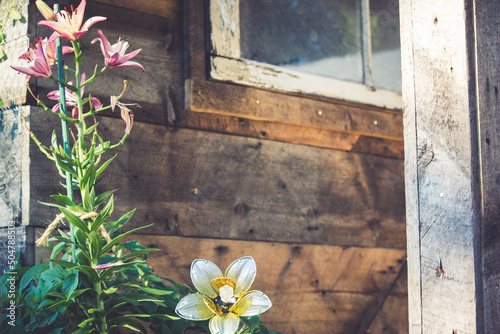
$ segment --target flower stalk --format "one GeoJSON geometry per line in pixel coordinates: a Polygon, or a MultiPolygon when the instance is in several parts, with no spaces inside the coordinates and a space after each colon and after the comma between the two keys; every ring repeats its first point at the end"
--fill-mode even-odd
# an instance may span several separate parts
{"type": "MultiPolygon", "coordinates": [[[[64,71],[63,56],[61,39],[59,36],[56,40],[57,63],[59,84],[60,100],[60,111],[63,115],[67,117],[67,110],[66,103],[65,88],[62,82],[64,79],[64,71]]],[[[69,141],[69,131],[67,122],[65,119],[61,119],[61,125],[63,144],[63,148],[66,154],[69,156],[71,155],[71,151],[69,141]]],[[[72,182],[72,177],[70,173],[66,171],[66,192],[68,197],[74,202],[74,196],[72,182]]],[[[70,224],[70,237],[73,242],[75,241],[74,226],[70,224]]],[[[59,4],[54,4],[54,13],[57,13],[59,10],[59,4]]],[[[75,254],[76,250],[76,246],[73,244],[71,248],[72,250],[72,254],[75,254]]],[[[72,256],[73,263],[76,263],[76,257],[72,256]]],[[[46,7],[45,3],[41,2],[45,5],[46,7]]]]}

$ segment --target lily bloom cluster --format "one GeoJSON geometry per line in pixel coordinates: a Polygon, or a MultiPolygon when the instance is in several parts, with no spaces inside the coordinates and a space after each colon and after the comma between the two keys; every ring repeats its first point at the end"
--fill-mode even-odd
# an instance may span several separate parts
{"type": "Polygon", "coordinates": [[[181,317],[188,320],[201,321],[210,319],[209,327],[212,334],[234,334],[238,329],[241,316],[246,317],[258,315],[268,310],[272,305],[268,296],[262,292],[256,290],[248,291],[256,277],[256,264],[252,257],[247,256],[236,260],[227,268],[225,274],[211,261],[199,259],[192,262],[190,274],[194,285],[199,292],[185,296],[178,304],[175,312],[181,317]]]}
{"type": "MultiPolygon", "coordinates": [[[[45,19],[37,24],[53,29],[54,33],[49,39],[40,40],[34,48],[32,47],[28,53],[21,55],[20,59],[25,59],[29,61],[28,65],[24,66],[12,66],[12,68],[29,76],[42,77],[52,77],[51,67],[56,63],[55,43],[56,37],[61,37],[69,41],[75,41],[85,34],[93,24],[106,20],[106,17],[97,16],[90,18],[84,23],[83,22],[86,4],[86,0],[83,0],[78,7],[70,12],[66,10],[62,10],[56,13],[47,5],[42,0],[37,0],[36,4],[45,19]]],[[[128,47],[128,42],[120,40],[115,44],[111,45],[102,32],[98,30],[99,38],[94,39],[92,43],[98,40],[101,41],[101,48],[105,61],[105,67],[121,67],[132,66],[137,67],[144,71],[144,69],[139,63],[129,61],[141,51],[141,49],[136,50],[129,54],[125,54],[128,47]]],[[[71,52],[71,48],[63,47],[63,53],[71,52]]]]}
{"type": "MultiPolygon", "coordinates": [[[[119,96],[112,96],[110,106],[103,108],[101,102],[95,97],[84,98],[84,86],[90,83],[107,68],[136,67],[145,72],[144,66],[132,60],[142,49],[126,54],[129,44],[119,38],[115,45],[110,43],[101,30],[97,30],[98,38],[92,39],[92,45],[99,40],[104,60],[104,66],[102,70],[94,73],[92,77],[86,80],[85,73],[79,73],[79,66],[81,55],[79,39],[96,23],[106,20],[108,18],[101,16],[94,16],[84,22],[84,17],[86,5],[86,0],[82,0],[79,6],[75,10],[72,6],[70,10],[64,9],[56,13],[46,4],[40,0],[35,3],[45,19],[37,24],[50,28],[55,32],[48,38],[39,39],[34,47],[32,46],[28,52],[22,54],[19,58],[27,61],[27,65],[19,66],[11,66],[14,70],[26,74],[27,82],[31,76],[56,80],[65,87],[65,92],[53,91],[48,94],[48,99],[59,100],[64,97],[66,107],[72,107],[72,118],[80,122],[84,120],[80,116],[83,112],[83,106],[88,103],[90,107],[90,114],[95,114],[102,110],[110,108],[114,110],[115,106],[119,106],[121,110],[121,115],[126,124],[125,133],[129,134],[133,123],[133,115],[130,115],[131,111],[126,104],[118,102],[123,93],[119,96]],[[62,46],[62,54],[74,52],[76,69],[71,71],[76,77],[76,83],[74,87],[72,81],[63,82],[54,78],[52,74],[52,66],[57,63],[56,40],[62,38],[70,42],[72,46],[62,46]]],[[[61,101],[52,108],[52,113],[58,113],[61,109],[61,101]]],[[[40,101],[41,105],[45,107],[40,101]]]]}

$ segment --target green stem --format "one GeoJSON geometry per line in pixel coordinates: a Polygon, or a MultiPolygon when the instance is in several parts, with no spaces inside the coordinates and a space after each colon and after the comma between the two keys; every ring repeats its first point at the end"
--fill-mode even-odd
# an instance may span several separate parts
{"type": "MultiPolygon", "coordinates": [[[[64,80],[64,71],[63,56],[62,49],[61,38],[56,38],[57,59],[58,75],[60,98],[60,109],[62,114],[67,117],[67,108],[66,103],[65,88],[63,84],[60,82],[64,80]]],[[[71,156],[71,150],[69,142],[69,133],[67,121],[63,119],[61,119],[62,136],[63,140],[63,146],[64,150],[68,156],[71,156]]],[[[66,188],[67,196],[72,200],[70,201],[74,201],[73,189],[72,184],[72,177],[70,173],[66,171],[66,188]]],[[[76,255],[76,248],[74,244],[72,244],[72,261],[77,264],[76,255]]],[[[74,226],[70,223],[70,236],[73,243],[75,240],[74,226]]],[[[59,4],[54,4],[54,12],[58,13],[59,9],[59,4]]]]}
{"type": "MultiPolygon", "coordinates": [[[[100,296],[102,290],[101,287],[101,282],[96,282],[98,283],[94,283],[94,288],[97,294],[97,306],[98,310],[104,310],[104,301],[100,296]]],[[[106,316],[104,315],[100,318],[101,324],[100,333],[107,333],[107,325],[106,316]]]]}

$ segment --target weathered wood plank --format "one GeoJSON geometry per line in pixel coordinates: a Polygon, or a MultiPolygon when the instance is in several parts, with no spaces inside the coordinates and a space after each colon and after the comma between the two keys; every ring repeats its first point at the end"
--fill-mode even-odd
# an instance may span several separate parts
{"type": "Polygon", "coordinates": [[[498,167],[500,163],[499,147],[500,139],[500,116],[498,112],[500,80],[500,73],[498,67],[500,60],[499,54],[500,46],[500,4],[496,2],[477,1],[474,8],[475,18],[476,61],[479,122],[479,138],[481,169],[482,221],[483,263],[483,283],[485,332],[492,333],[500,329],[500,268],[499,264],[500,254],[500,177],[498,167]]]}
{"type": "Polygon", "coordinates": [[[433,1],[403,1],[400,5],[403,36],[403,76],[405,95],[405,131],[407,162],[405,166],[408,184],[407,207],[409,270],[410,280],[409,293],[410,333],[483,333],[481,278],[480,218],[477,147],[474,71],[473,17],[471,7],[462,1],[437,2],[433,1]]]}
{"type": "MultiPolygon", "coordinates": [[[[274,140],[289,141],[290,137],[289,133],[294,133],[297,126],[313,127],[302,131],[310,133],[305,140],[300,142],[304,144],[323,147],[324,131],[340,132],[330,146],[339,149],[349,148],[354,135],[366,135],[369,141],[372,137],[390,139],[388,151],[395,152],[400,149],[402,138],[402,117],[401,113],[356,105],[309,98],[220,82],[207,80],[204,17],[203,7],[196,1],[185,1],[186,16],[185,21],[185,29],[189,43],[186,59],[185,107],[192,113],[218,114],[245,119],[250,123],[260,121],[279,123],[282,130],[274,129],[274,140]],[[346,142],[341,142],[338,138],[343,138],[346,142]],[[349,132],[350,136],[344,134],[349,132]]],[[[199,124],[193,116],[180,113],[178,117],[180,126],[199,129],[199,124]]],[[[256,123],[255,127],[259,131],[249,132],[236,127],[230,130],[233,134],[260,138],[260,131],[268,132],[259,128],[262,124],[256,123]]],[[[207,124],[206,131],[220,131],[211,124],[207,124]]],[[[381,150],[373,148],[374,155],[381,150]]]]}
{"type": "MultiPolygon", "coordinates": [[[[287,333],[356,333],[361,318],[376,303],[378,296],[386,294],[404,263],[405,250],[399,250],[350,247],[346,248],[330,246],[287,244],[190,238],[170,237],[151,235],[136,235],[129,238],[140,241],[145,247],[159,247],[161,251],[150,254],[148,261],[157,275],[167,277],[192,286],[189,274],[190,265],[193,260],[199,258],[207,259],[219,265],[223,270],[235,259],[242,256],[251,255],[257,262],[257,276],[252,288],[263,291],[270,296],[274,307],[262,316],[262,320],[266,322],[271,329],[287,333]]],[[[391,318],[377,320],[382,327],[400,323],[398,319],[405,319],[406,308],[392,309],[391,318]]],[[[392,304],[401,303],[401,295],[394,294],[389,297],[392,304]]]]}
{"type": "MultiPolygon", "coordinates": [[[[133,225],[141,225],[145,222],[154,222],[155,226],[147,233],[222,238],[369,246],[403,249],[405,236],[402,162],[398,160],[283,143],[188,130],[169,131],[161,126],[136,122],[129,141],[121,148],[117,158],[108,169],[106,177],[98,185],[100,191],[120,189],[116,199],[119,214],[138,207],[133,225]]],[[[41,226],[55,214],[53,210],[41,206],[36,201],[60,191],[56,174],[31,143],[31,224],[41,226]]],[[[52,118],[38,109],[30,117],[32,130],[46,142],[52,118]]],[[[122,120],[102,118],[100,124],[102,136],[117,140],[124,127],[122,120]]]]}
{"type": "Polygon", "coordinates": [[[182,15],[182,5],[181,1],[175,0],[156,0],[152,1],[132,0],[95,0],[95,2],[99,2],[107,4],[116,7],[126,8],[134,11],[162,17],[172,20],[178,20],[182,15]]]}
{"type": "Polygon", "coordinates": [[[418,205],[419,201],[418,192],[418,175],[416,166],[418,166],[417,152],[416,113],[414,93],[415,89],[414,76],[413,33],[414,33],[412,16],[413,14],[412,0],[400,0],[400,21],[402,68],[403,78],[402,83],[404,114],[404,132],[405,138],[404,142],[405,150],[405,186],[407,251],[408,261],[408,309],[411,310],[408,315],[409,333],[420,333],[422,330],[422,314],[421,307],[422,303],[420,289],[420,272],[421,268],[420,259],[420,222],[418,205]]]}
{"type": "Polygon", "coordinates": [[[244,118],[240,116],[205,112],[197,112],[187,110],[183,111],[178,123],[188,128],[201,130],[210,129],[215,132],[230,134],[237,134],[243,136],[319,147],[361,153],[365,153],[380,156],[402,159],[404,152],[404,142],[398,139],[386,138],[374,138],[359,133],[347,132],[333,131],[327,128],[311,127],[307,127],[302,125],[288,124],[265,120],[244,118]]]}

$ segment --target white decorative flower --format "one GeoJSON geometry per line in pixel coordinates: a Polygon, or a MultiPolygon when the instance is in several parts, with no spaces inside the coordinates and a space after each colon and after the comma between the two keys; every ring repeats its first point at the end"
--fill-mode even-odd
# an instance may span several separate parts
{"type": "Polygon", "coordinates": [[[195,287],[200,292],[185,296],[178,304],[175,311],[181,317],[188,320],[201,321],[210,319],[209,326],[212,334],[234,334],[238,329],[240,321],[239,316],[247,317],[261,314],[273,306],[268,296],[262,292],[254,290],[248,291],[256,276],[256,265],[253,257],[247,256],[236,260],[227,268],[225,274],[213,263],[207,260],[199,259],[192,262],[191,269],[191,278],[195,287]]]}

